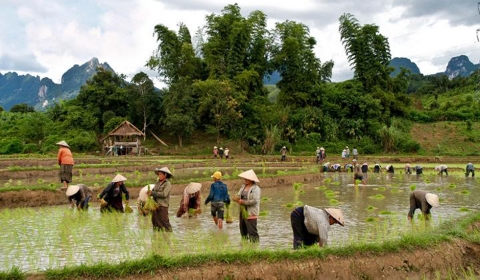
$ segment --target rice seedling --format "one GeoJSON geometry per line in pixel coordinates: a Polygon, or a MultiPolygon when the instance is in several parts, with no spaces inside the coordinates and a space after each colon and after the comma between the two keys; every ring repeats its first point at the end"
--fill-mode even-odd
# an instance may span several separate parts
{"type": "Polygon", "coordinates": [[[377,194],[373,196],[369,196],[370,199],[383,199],[386,197],[381,194],[377,194]]]}
{"type": "Polygon", "coordinates": [[[468,212],[471,210],[469,208],[465,207],[460,207],[459,211],[462,212],[468,212]]]}
{"type": "Polygon", "coordinates": [[[332,197],[329,201],[330,205],[338,205],[339,203],[339,201],[333,198],[332,197]]]}
{"type": "Polygon", "coordinates": [[[264,216],[268,216],[268,211],[260,211],[259,216],[266,217],[264,216]]]}
{"type": "Polygon", "coordinates": [[[456,184],[453,183],[449,184],[448,188],[449,187],[451,189],[456,189],[456,184]]]}
{"type": "Polygon", "coordinates": [[[332,198],[337,196],[335,192],[332,190],[325,190],[324,193],[327,198],[332,198]]]}
{"type": "Polygon", "coordinates": [[[379,209],[375,207],[371,205],[370,205],[365,209],[368,211],[372,211],[377,209],[379,209]]]}
{"type": "Polygon", "coordinates": [[[303,186],[303,184],[301,183],[294,183],[293,186],[294,190],[297,191],[299,187],[303,186]]]}
{"type": "Polygon", "coordinates": [[[380,211],[379,214],[384,215],[389,215],[396,214],[396,213],[391,211],[383,210],[384,211],[380,211]]]}
{"type": "Polygon", "coordinates": [[[318,186],[320,187],[315,187],[314,189],[323,191],[327,189],[326,186],[318,186]]]}
{"type": "Polygon", "coordinates": [[[414,184],[411,184],[413,185],[409,185],[411,186],[409,187],[411,191],[413,191],[418,187],[414,184]]]}
{"type": "Polygon", "coordinates": [[[271,201],[272,199],[268,197],[262,197],[261,201],[266,202],[267,201],[271,201]]]}
{"type": "Polygon", "coordinates": [[[369,223],[377,222],[379,219],[375,217],[368,217],[364,220],[369,223]]]}

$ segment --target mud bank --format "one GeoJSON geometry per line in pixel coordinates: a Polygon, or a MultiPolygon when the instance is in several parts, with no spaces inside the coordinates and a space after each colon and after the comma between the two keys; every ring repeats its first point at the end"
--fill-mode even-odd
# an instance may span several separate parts
{"type": "MultiPolygon", "coordinates": [[[[323,258],[313,258],[294,261],[286,261],[272,262],[262,261],[249,264],[233,263],[207,263],[200,266],[185,267],[180,269],[164,269],[158,270],[153,273],[134,275],[128,277],[116,278],[125,280],[140,279],[164,280],[169,279],[264,279],[268,280],[285,279],[411,279],[464,279],[468,276],[467,271],[471,271],[478,275],[480,264],[480,244],[471,243],[461,240],[456,240],[450,243],[443,243],[428,249],[424,249],[376,255],[358,253],[348,257],[330,256],[323,258]]],[[[43,274],[28,275],[26,279],[35,280],[47,279],[43,274]]],[[[90,278],[80,277],[84,279],[90,278]]]]}

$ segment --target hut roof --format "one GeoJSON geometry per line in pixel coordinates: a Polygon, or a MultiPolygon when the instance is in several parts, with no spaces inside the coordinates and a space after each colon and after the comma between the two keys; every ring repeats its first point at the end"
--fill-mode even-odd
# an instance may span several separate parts
{"type": "Polygon", "coordinates": [[[128,121],[124,121],[114,129],[105,136],[102,140],[102,141],[111,136],[132,136],[130,135],[144,136],[144,133],[142,132],[132,124],[128,121]]]}

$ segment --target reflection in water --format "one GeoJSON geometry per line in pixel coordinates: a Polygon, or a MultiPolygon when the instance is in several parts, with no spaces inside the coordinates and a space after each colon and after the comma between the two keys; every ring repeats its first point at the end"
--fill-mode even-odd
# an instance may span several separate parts
{"type": "MultiPolygon", "coordinates": [[[[87,213],[70,210],[68,206],[27,209],[7,209],[0,211],[0,271],[5,271],[15,266],[19,267],[24,271],[34,271],[79,264],[93,264],[102,261],[109,263],[142,258],[153,253],[166,257],[189,253],[224,252],[243,249],[252,245],[242,243],[238,226],[238,207],[232,206],[233,223],[224,225],[222,232],[211,222],[209,206],[202,206],[203,213],[195,218],[174,218],[181,196],[171,196],[170,215],[174,233],[153,232],[150,217],[139,216],[136,210],[133,214],[101,213],[97,207],[91,207],[87,213]]],[[[480,196],[479,182],[475,179],[458,176],[387,174],[366,173],[367,185],[352,186],[353,173],[326,173],[319,182],[288,187],[262,189],[261,215],[258,221],[260,240],[259,249],[291,249],[292,237],[289,215],[295,205],[305,204],[317,207],[337,207],[342,209],[346,222],[345,227],[330,227],[329,246],[341,246],[349,243],[376,242],[395,238],[404,232],[423,231],[442,222],[479,208],[476,198],[480,196]],[[409,205],[409,192],[413,189],[420,189],[439,194],[441,207],[432,209],[432,220],[427,223],[419,219],[420,211],[416,212],[413,224],[406,221],[409,205]]],[[[236,191],[230,189],[231,194],[236,191]]]]}

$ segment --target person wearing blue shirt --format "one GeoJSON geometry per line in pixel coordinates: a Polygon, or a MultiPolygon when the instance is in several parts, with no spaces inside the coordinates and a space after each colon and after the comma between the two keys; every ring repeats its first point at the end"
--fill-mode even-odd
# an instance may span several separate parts
{"type": "Polygon", "coordinates": [[[205,205],[211,202],[211,214],[215,223],[219,229],[223,228],[224,209],[225,203],[230,205],[230,199],[229,197],[227,185],[222,182],[221,179],[222,175],[220,171],[216,171],[211,177],[215,181],[211,185],[209,194],[205,201],[205,205]]]}

